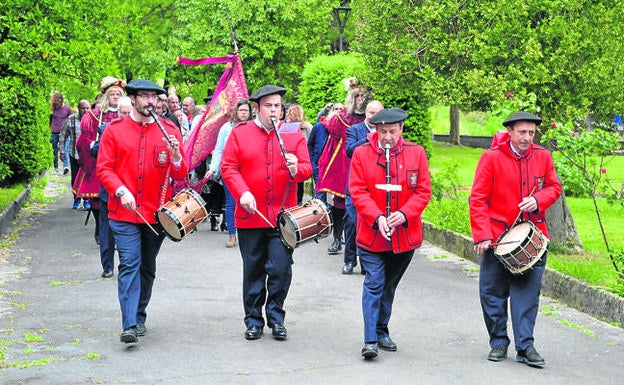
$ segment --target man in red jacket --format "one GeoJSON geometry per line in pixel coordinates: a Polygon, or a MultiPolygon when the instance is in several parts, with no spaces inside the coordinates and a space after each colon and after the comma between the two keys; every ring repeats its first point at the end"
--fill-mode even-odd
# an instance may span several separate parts
{"type": "Polygon", "coordinates": [[[256,119],[239,124],[233,128],[222,155],[221,164],[221,175],[237,203],[235,209],[235,223],[239,236],[239,246],[243,261],[243,295],[246,331],[245,338],[249,340],[260,339],[265,323],[261,309],[266,305],[266,320],[274,338],[280,340],[287,339],[287,331],[284,325],[285,312],[283,306],[288,293],[292,277],[292,250],[282,243],[277,226],[277,219],[280,211],[297,205],[297,184],[310,178],[312,171],[305,138],[300,130],[279,133],[283,143],[283,154],[273,122],[278,119],[282,106],[282,96],[287,89],[266,84],[249,97],[257,113],[256,119]]]}
{"type": "Polygon", "coordinates": [[[529,269],[520,274],[514,275],[494,253],[493,243],[498,241],[505,232],[514,227],[518,220],[532,222],[547,238],[548,234],[545,219],[545,210],[557,200],[561,192],[561,186],[549,151],[533,143],[535,132],[542,119],[532,114],[521,111],[511,116],[502,123],[507,130],[506,134],[496,136],[492,147],[483,153],[478,163],[470,197],[470,218],[475,251],[481,255],[480,278],[479,283],[481,304],[491,349],[488,358],[491,362],[505,360],[510,340],[507,333],[508,301],[510,305],[517,361],[536,367],[544,367],[545,361],[535,349],[533,334],[538,308],[542,274],[545,268],[547,251],[529,269]]]}
{"type": "Polygon", "coordinates": [[[362,268],[366,273],[363,286],[362,304],[364,321],[364,346],[361,351],[363,358],[368,359],[376,357],[380,348],[387,351],[397,351],[397,346],[389,336],[388,324],[392,313],[392,306],[396,289],[413,256],[414,250],[422,245],[422,225],[421,216],[431,197],[431,184],[427,158],[424,147],[402,140],[403,122],[408,116],[406,112],[398,108],[380,110],[369,121],[376,126],[376,132],[369,134],[369,140],[355,149],[351,162],[349,178],[349,191],[357,212],[356,242],[359,249],[362,268]]]}
{"type": "Polygon", "coordinates": [[[119,254],[118,294],[122,315],[123,330],[119,340],[124,343],[138,343],[138,336],[145,335],[146,308],[150,300],[156,269],[156,259],[164,238],[163,233],[155,233],[152,225],[156,224],[155,213],[172,195],[170,179],[183,180],[188,172],[180,146],[182,139],[178,128],[163,118],[160,122],[167,134],[166,138],[149,111],[158,103],[158,94],[164,94],[165,90],[147,79],[136,79],[127,84],[126,90],[134,107],[130,114],[111,122],[102,135],[97,160],[97,175],[102,185],[108,192],[109,223],[119,254]]]}

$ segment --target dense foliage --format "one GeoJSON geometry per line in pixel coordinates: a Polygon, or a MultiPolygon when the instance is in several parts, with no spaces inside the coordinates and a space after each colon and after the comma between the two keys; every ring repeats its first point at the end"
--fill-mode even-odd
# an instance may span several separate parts
{"type": "MultiPolygon", "coordinates": [[[[546,121],[570,121],[591,112],[601,122],[624,110],[621,97],[624,79],[624,63],[619,58],[624,30],[624,0],[506,0],[471,2],[460,0],[360,0],[346,1],[314,0],[251,0],[245,3],[222,0],[101,1],[96,4],[74,0],[8,0],[0,3],[0,99],[8,110],[30,110],[24,115],[5,111],[0,114],[1,141],[27,147],[4,153],[6,145],[0,148],[0,181],[22,177],[21,165],[34,175],[50,164],[49,150],[39,147],[45,143],[49,94],[60,90],[73,107],[80,98],[95,99],[100,79],[108,75],[129,78],[148,77],[166,86],[175,86],[182,97],[190,95],[200,100],[212,89],[223,70],[221,66],[186,67],[175,63],[178,56],[194,58],[225,55],[238,47],[250,91],[268,82],[288,87],[287,100],[296,100],[316,110],[323,95],[301,95],[310,90],[301,75],[316,63],[312,58],[325,57],[325,66],[345,58],[329,55],[338,30],[332,15],[333,7],[347,4],[352,7],[345,32],[346,46],[361,57],[366,71],[359,75],[350,70],[374,90],[376,97],[387,105],[404,107],[411,115],[406,124],[406,138],[427,145],[430,137],[428,107],[433,104],[458,105],[465,110],[490,110],[510,92],[526,101],[532,93],[546,121]],[[24,153],[30,151],[37,154],[34,163],[24,153]],[[15,141],[20,134],[35,137],[15,141]]],[[[330,86],[325,100],[337,98],[330,86]]]]}

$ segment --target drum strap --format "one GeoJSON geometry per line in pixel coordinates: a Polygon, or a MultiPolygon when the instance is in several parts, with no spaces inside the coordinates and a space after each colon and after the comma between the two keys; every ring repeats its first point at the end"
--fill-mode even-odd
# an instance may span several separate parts
{"type": "Polygon", "coordinates": [[[287,197],[291,182],[290,178],[289,181],[287,183],[285,192],[283,197],[282,200],[280,207],[280,212],[284,211],[284,207],[285,203],[287,197]]]}
{"type": "Polygon", "coordinates": [[[168,186],[169,178],[169,168],[167,168],[167,171],[164,179],[163,184],[161,187],[161,194],[159,203],[158,207],[160,208],[164,203],[168,186]]]}

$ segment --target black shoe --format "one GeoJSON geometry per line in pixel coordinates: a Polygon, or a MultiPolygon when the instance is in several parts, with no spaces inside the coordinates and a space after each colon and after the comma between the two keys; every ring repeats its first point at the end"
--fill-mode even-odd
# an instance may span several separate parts
{"type": "Polygon", "coordinates": [[[525,363],[530,366],[540,368],[544,366],[545,362],[541,355],[537,352],[533,346],[529,346],[527,349],[517,352],[516,360],[519,362],[525,363]]]}
{"type": "Polygon", "coordinates": [[[380,348],[387,351],[397,351],[397,346],[388,335],[379,339],[378,340],[378,344],[379,348],[380,348]]]}
{"type": "Polygon", "coordinates": [[[113,272],[111,271],[103,271],[101,275],[102,278],[111,278],[113,276],[113,272]]]}
{"type": "Polygon", "coordinates": [[[136,332],[137,336],[141,337],[146,335],[147,331],[146,327],[144,323],[138,323],[136,326],[136,332]]]}
{"type": "Polygon", "coordinates": [[[100,245],[100,240],[99,235],[94,235],[94,238],[97,245],[100,245]]]}
{"type": "Polygon", "coordinates": [[[354,267],[352,263],[345,263],[342,269],[342,274],[351,274],[353,273],[353,269],[354,267]]]}
{"type": "Polygon", "coordinates": [[[123,331],[120,336],[120,341],[127,344],[128,343],[134,343],[138,342],[138,338],[137,333],[136,326],[132,327],[124,330],[123,331]]]}
{"type": "Polygon", "coordinates": [[[378,344],[376,343],[366,343],[362,349],[361,348],[361,353],[362,357],[367,360],[370,359],[377,357],[378,353],[378,344]]]}
{"type": "Polygon", "coordinates": [[[334,240],[333,242],[327,250],[329,254],[338,254],[342,249],[342,245],[340,240],[334,240]]]}
{"type": "Polygon", "coordinates": [[[508,347],[505,345],[502,345],[492,348],[488,356],[488,360],[496,362],[503,361],[507,356],[507,351],[508,347]]]}
{"type": "Polygon", "coordinates": [[[284,325],[279,324],[275,324],[272,329],[272,334],[274,339],[279,340],[286,340],[287,338],[287,330],[284,326],[284,325]]]}
{"type": "Polygon", "coordinates": [[[261,327],[253,325],[248,327],[245,333],[245,338],[248,340],[255,340],[261,338],[263,332],[261,327]]]}
{"type": "Polygon", "coordinates": [[[211,230],[212,231],[219,231],[219,225],[216,217],[212,216],[210,216],[211,230]]]}

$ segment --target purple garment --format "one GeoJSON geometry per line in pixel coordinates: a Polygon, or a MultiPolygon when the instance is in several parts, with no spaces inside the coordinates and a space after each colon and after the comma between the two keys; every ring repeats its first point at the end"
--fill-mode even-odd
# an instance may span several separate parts
{"type": "Polygon", "coordinates": [[[66,120],[72,113],[71,108],[67,105],[63,105],[60,109],[52,110],[52,114],[50,116],[50,128],[52,133],[59,133],[61,130],[66,120]]]}

